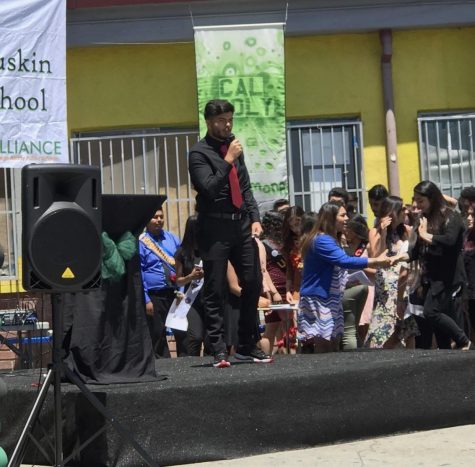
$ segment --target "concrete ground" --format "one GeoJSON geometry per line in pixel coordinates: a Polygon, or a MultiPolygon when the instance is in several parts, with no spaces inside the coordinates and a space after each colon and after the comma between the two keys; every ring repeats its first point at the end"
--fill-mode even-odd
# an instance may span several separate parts
{"type": "Polygon", "coordinates": [[[430,467],[475,467],[475,424],[457,427],[377,438],[354,442],[338,444],[307,449],[275,453],[231,460],[191,464],[186,465],[197,467],[205,466],[242,467],[267,467],[288,466],[309,467],[313,466],[324,467],[368,466],[375,467],[387,466],[430,467]]]}
{"type": "MultiPolygon", "coordinates": [[[[345,467],[349,466],[370,467],[394,466],[419,467],[475,467],[475,425],[466,425],[457,427],[376,438],[360,441],[299,450],[280,452],[269,454],[229,460],[181,465],[180,467],[220,467],[272,467],[285,466],[308,467],[345,467]]],[[[22,467],[40,467],[22,464],[22,467]]]]}

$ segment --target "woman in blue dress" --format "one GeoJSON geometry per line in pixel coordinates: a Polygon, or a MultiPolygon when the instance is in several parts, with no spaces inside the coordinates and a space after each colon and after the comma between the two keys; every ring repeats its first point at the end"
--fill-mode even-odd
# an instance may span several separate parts
{"type": "Polygon", "coordinates": [[[314,227],[302,240],[302,254],[304,261],[299,307],[298,323],[299,339],[306,344],[314,344],[316,352],[322,353],[338,350],[343,330],[343,319],[342,296],[345,285],[346,274],[345,269],[364,269],[368,267],[388,267],[391,263],[385,252],[376,258],[356,257],[348,256],[340,246],[340,237],[348,220],[346,210],[340,203],[332,202],[327,202],[321,208],[318,215],[318,219],[314,227]]]}

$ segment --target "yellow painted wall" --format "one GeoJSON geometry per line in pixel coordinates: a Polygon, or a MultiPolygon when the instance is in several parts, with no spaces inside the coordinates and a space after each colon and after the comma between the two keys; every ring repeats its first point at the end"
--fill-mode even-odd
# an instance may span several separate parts
{"type": "MultiPolygon", "coordinates": [[[[197,125],[196,80],[193,43],[187,44],[124,46],[111,46],[69,49],[67,57],[68,87],[68,122],[70,131],[117,128],[197,125]]],[[[322,117],[357,116],[364,121],[365,165],[366,186],[370,186],[376,183],[386,183],[386,172],[379,63],[379,40],[377,34],[348,35],[286,38],[287,115],[289,119],[313,119],[322,117]]]]}
{"type": "MultiPolygon", "coordinates": [[[[67,71],[68,123],[70,131],[167,126],[198,126],[194,52],[193,43],[178,44],[108,46],[67,49],[67,71]]],[[[368,188],[377,183],[387,184],[385,156],[385,133],[380,65],[381,48],[377,33],[286,38],[287,119],[308,119],[357,116],[363,121],[364,145],[365,183],[368,188]]],[[[417,113],[424,111],[475,110],[475,28],[431,29],[393,32],[393,74],[395,105],[397,124],[401,193],[406,201],[410,200],[412,188],[420,179],[418,150],[417,113]]],[[[0,281],[0,292],[13,291],[17,288],[14,282],[0,281]]]]}
{"type": "Polygon", "coordinates": [[[288,119],[307,119],[357,116],[363,121],[365,183],[368,188],[379,182],[387,186],[387,174],[385,154],[385,132],[383,112],[379,37],[377,33],[326,36],[292,37],[286,40],[286,61],[287,115],[288,119]]]}
{"type": "MultiPolygon", "coordinates": [[[[112,46],[68,49],[68,122],[71,131],[114,128],[197,125],[196,80],[193,43],[179,44],[112,46]]],[[[380,64],[381,47],[378,33],[286,38],[287,119],[306,119],[359,116],[363,123],[365,179],[366,188],[378,183],[388,184],[385,156],[385,135],[380,64]]],[[[413,187],[420,179],[417,139],[417,113],[423,110],[475,109],[475,27],[393,32],[393,72],[395,107],[398,133],[401,193],[405,200],[410,200],[413,187]]]]}
{"type": "Polygon", "coordinates": [[[110,128],[151,127],[196,124],[197,117],[196,77],[193,44],[170,44],[168,45],[140,45],[95,47],[67,49],[67,75],[68,123],[70,131],[110,128]]]}
{"type": "Polygon", "coordinates": [[[418,148],[417,117],[419,112],[462,110],[475,110],[475,28],[453,28],[412,31],[402,31],[393,33],[393,72],[395,107],[397,118],[398,148],[401,190],[407,200],[412,196],[412,188],[420,179],[418,148]]]}

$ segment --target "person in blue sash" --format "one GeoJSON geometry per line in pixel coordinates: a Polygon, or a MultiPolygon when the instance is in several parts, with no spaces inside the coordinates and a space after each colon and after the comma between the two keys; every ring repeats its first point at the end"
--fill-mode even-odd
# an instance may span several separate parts
{"type": "MultiPolygon", "coordinates": [[[[145,232],[140,236],[139,249],[147,319],[151,335],[155,358],[170,358],[170,353],[166,337],[166,328],[165,323],[168,312],[175,298],[175,293],[177,289],[176,280],[175,261],[174,256],[180,244],[178,237],[169,231],[164,230],[164,214],[161,206],[147,224],[145,232]]],[[[181,331],[174,331],[177,348],[177,355],[182,356],[186,355],[185,333],[181,331]]]]}

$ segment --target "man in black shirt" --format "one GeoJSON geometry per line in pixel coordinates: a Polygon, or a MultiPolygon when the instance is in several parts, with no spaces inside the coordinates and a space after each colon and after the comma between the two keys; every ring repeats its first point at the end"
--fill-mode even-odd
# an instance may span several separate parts
{"type": "Polygon", "coordinates": [[[203,261],[204,277],[203,299],[206,316],[206,324],[210,345],[214,352],[214,367],[226,367],[230,365],[224,338],[224,313],[227,264],[231,262],[238,276],[242,288],[238,334],[239,344],[235,358],[247,361],[268,363],[273,359],[257,348],[256,344],[259,339],[257,325],[257,305],[262,283],[262,278],[259,266],[257,247],[253,238],[259,236],[262,232],[257,204],[252,194],[248,172],[244,162],[242,146],[232,133],[234,106],[226,100],[212,100],[207,103],[204,114],[208,130],[206,136],[192,147],[189,154],[189,173],[197,194],[198,227],[199,231],[198,242],[201,257],[203,261]]]}

